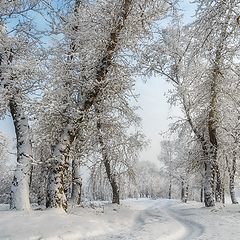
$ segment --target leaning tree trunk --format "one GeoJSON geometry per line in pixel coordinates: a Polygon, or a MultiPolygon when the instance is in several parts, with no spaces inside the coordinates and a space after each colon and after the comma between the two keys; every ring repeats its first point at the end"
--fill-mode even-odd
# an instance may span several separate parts
{"type": "Polygon", "coordinates": [[[25,117],[24,111],[20,105],[18,101],[18,104],[13,97],[9,103],[10,111],[12,116],[15,129],[15,132],[17,140],[17,166],[14,175],[11,188],[10,208],[18,210],[30,210],[29,190],[30,178],[31,165],[32,153],[32,148],[29,134],[29,130],[28,119],[26,115],[25,117]]]}
{"type": "MultiPolygon", "coordinates": [[[[101,123],[99,119],[98,120],[97,124],[98,134],[99,132],[98,137],[101,148],[103,160],[104,165],[107,176],[112,189],[112,203],[120,204],[119,188],[117,182],[116,176],[113,172],[111,168],[111,166],[108,153],[106,147],[104,143],[104,140],[101,134],[101,123]]],[[[99,113],[97,109],[98,108],[95,108],[97,113],[99,113]]]]}
{"type": "Polygon", "coordinates": [[[104,160],[104,164],[108,178],[109,181],[112,189],[112,203],[120,204],[119,188],[116,180],[116,176],[114,174],[113,175],[111,170],[110,161],[105,157],[107,156],[103,156],[104,160]]]}
{"type": "Polygon", "coordinates": [[[72,203],[79,205],[81,201],[82,187],[82,180],[80,170],[80,161],[78,160],[73,160],[72,163],[72,188],[71,199],[72,203]]]}
{"type": "MultiPolygon", "coordinates": [[[[121,8],[119,12],[113,19],[114,24],[111,33],[107,42],[106,43],[106,48],[104,49],[102,57],[100,57],[98,65],[96,69],[96,80],[97,84],[87,91],[85,95],[85,99],[81,105],[81,112],[79,118],[75,121],[79,125],[83,120],[83,113],[90,109],[95,102],[101,90],[101,85],[106,79],[109,69],[112,64],[112,61],[114,54],[118,49],[119,37],[121,32],[124,27],[130,11],[132,3],[132,0],[124,0],[122,4],[121,8]]],[[[64,193],[64,188],[63,184],[64,178],[64,168],[65,162],[69,152],[70,147],[75,137],[69,132],[68,128],[65,128],[58,141],[59,141],[54,147],[50,170],[49,171],[49,177],[47,191],[47,201],[46,205],[49,209],[53,207],[67,209],[67,202],[66,197],[64,193]]],[[[75,0],[76,5],[74,10],[77,14],[78,10],[77,9],[80,5],[82,1],[75,0]]],[[[72,54],[77,51],[75,43],[72,43],[71,50],[72,54]]],[[[115,183],[113,176],[110,176],[111,181],[114,187],[115,183]]],[[[78,28],[76,25],[72,30],[75,32],[78,28]]],[[[73,58],[71,54],[70,59],[73,58]]]]}

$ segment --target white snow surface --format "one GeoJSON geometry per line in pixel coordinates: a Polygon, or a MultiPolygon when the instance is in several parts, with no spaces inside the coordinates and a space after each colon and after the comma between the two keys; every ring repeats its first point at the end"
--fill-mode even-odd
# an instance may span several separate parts
{"type": "Polygon", "coordinates": [[[34,210],[29,212],[17,211],[9,211],[7,205],[0,205],[0,239],[5,240],[93,240],[174,240],[192,240],[196,239],[203,240],[232,240],[240,239],[240,205],[218,205],[212,208],[205,208],[202,203],[192,202],[185,204],[179,201],[162,199],[157,200],[143,199],[130,199],[122,201],[120,206],[105,203],[93,204],[90,206],[69,208],[68,213],[61,212],[54,210],[34,210]]]}

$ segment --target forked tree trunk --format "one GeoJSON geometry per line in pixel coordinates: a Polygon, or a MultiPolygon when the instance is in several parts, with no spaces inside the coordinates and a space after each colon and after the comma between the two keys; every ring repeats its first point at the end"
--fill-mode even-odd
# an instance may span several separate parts
{"type": "Polygon", "coordinates": [[[17,166],[14,175],[11,188],[10,207],[11,209],[22,210],[30,210],[29,190],[30,178],[31,163],[32,155],[32,148],[29,134],[29,130],[28,119],[26,115],[25,117],[24,111],[20,105],[14,100],[16,99],[11,99],[9,105],[14,124],[17,141],[17,166]]]}
{"type": "MultiPolygon", "coordinates": [[[[222,75],[220,67],[223,59],[222,55],[224,43],[226,39],[227,32],[225,26],[220,35],[220,42],[217,46],[215,54],[213,61],[212,75],[210,81],[211,79],[210,100],[210,108],[208,116],[208,129],[209,141],[208,146],[209,144],[208,160],[210,161],[205,163],[206,177],[206,181],[208,181],[210,176],[209,175],[212,167],[212,174],[215,174],[217,179],[216,184],[216,188],[213,190],[216,194],[216,198],[217,200],[221,199],[222,192],[221,191],[221,178],[219,169],[217,161],[218,147],[217,130],[218,116],[218,107],[217,103],[219,90],[218,87],[219,83],[219,79],[222,75]]],[[[214,206],[214,200],[210,193],[209,184],[205,185],[205,192],[206,190],[205,197],[206,197],[205,202],[206,207],[214,206]]],[[[214,181],[214,178],[211,179],[214,181]]]]}

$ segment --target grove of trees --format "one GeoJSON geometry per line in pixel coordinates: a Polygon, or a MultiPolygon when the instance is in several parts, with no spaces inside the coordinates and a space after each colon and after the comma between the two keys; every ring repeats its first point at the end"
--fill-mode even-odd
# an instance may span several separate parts
{"type": "MultiPolygon", "coordinates": [[[[1,0],[0,5],[0,114],[3,119],[9,114],[12,118],[16,136],[16,155],[17,161],[14,172],[10,172],[1,178],[0,200],[9,202],[11,209],[22,210],[31,210],[31,201],[50,208],[59,208],[66,211],[69,204],[80,204],[84,196],[93,199],[105,200],[111,198],[113,203],[119,204],[121,198],[132,197],[172,197],[172,189],[179,189],[179,195],[185,203],[189,196],[195,197],[195,189],[206,207],[214,206],[215,202],[224,201],[224,193],[230,193],[232,203],[236,204],[235,184],[238,171],[240,121],[239,108],[240,101],[239,94],[240,1],[194,0],[197,9],[193,23],[182,24],[180,7],[181,1],[149,0],[60,0],[1,0]],[[157,75],[172,83],[173,89],[169,95],[169,103],[180,105],[184,118],[174,123],[171,130],[176,139],[161,142],[161,152],[159,159],[163,165],[161,171],[156,170],[156,166],[143,162],[138,163],[138,154],[146,144],[146,140],[141,131],[141,120],[137,114],[136,95],[134,88],[137,77],[147,77],[157,75]],[[83,181],[84,174],[87,175],[88,181],[83,181]]],[[[9,140],[0,135],[0,171],[4,172],[10,157],[5,145],[9,140]]]]}

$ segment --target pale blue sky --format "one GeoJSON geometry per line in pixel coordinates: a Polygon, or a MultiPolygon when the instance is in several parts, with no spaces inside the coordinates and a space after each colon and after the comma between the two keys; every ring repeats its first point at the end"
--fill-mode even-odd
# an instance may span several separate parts
{"type": "MultiPolygon", "coordinates": [[[[140,95],[139,100],[139,104],[142,108],[139,113],[142,119],[143,130],[147,138],[151,141],[149,147],[144,151],[140,155],[140,159],[143,160],[152,161],[158,164],[157,156],[159,155],[160,151],[160,141],[163,140],[163,136],[160,135],[161,132],[166,132],[169,128],[169,124],[173,121],[168,118],[171,117],[177,117],[182,115],[179,107],[171,107],[166,98],[165,94],[171,86],[171,84],[166,82],[161,76],[151,78],[145,83],[140,80],[136,82],[136,90],[140,95]]],[[[183,22],[187,23],[191,22],[193,18],[195,12],[196,6],[190,3],[192,1],[183,0],[180,7],[183,9],[183,22]]]]}

